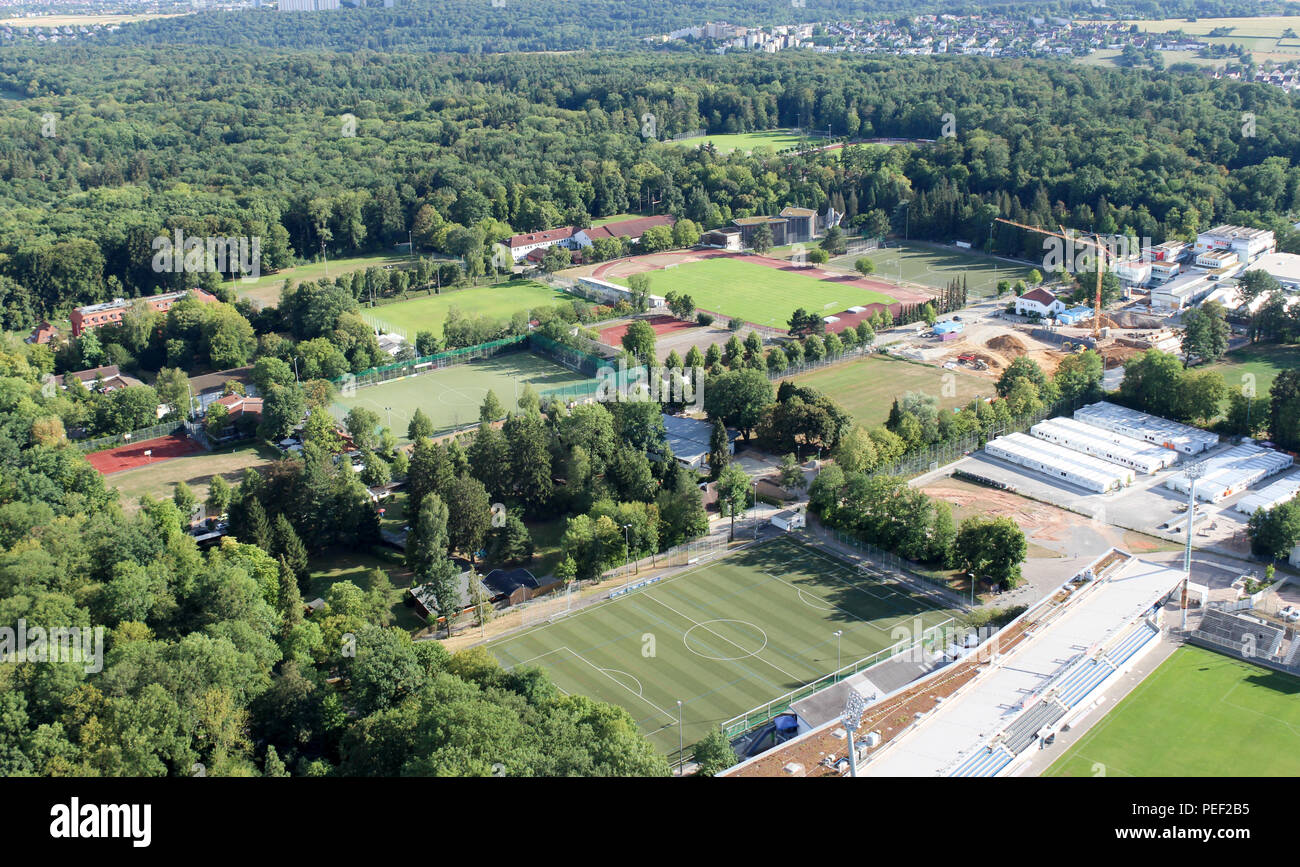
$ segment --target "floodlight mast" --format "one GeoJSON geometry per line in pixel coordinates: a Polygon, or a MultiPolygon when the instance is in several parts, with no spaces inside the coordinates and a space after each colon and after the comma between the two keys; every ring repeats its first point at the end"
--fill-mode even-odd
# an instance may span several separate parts
{"type": "Polygon", "coordinates": [[[1205,468],[1204,464],[1198,462],[1187,466],[1183,472],[1189,480],[1189,494],[1188,517],[1186,532],[1184,566],[1184,578],[1182,587],[1181,606],[1182,610],[1181,627],[1185,632],[1187,626],[1188,594],[1188,585],[1190,580],[1192,548],[1192,535],[1196,502],[1196,481],[1204,475],[1205,468]]]}
{"type": "Polygon", "coordinates": [[[849,754],[849,759],[851,776],[856,778],[858,773],[856,747],[854,739],[854,733],[859,726],[865,709],[865,702],[861,694],[851,687],[841,719],[845,728],[849,754]]]}

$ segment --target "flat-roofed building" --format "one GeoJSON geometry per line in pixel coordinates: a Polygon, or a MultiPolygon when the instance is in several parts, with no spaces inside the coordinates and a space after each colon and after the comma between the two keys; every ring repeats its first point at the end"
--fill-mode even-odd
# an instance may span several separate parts
{"type": "Polygon", "coordinates": [[[1229,250],[1237,254],[1238,260],[1243,263],[1250,264],[1263,255],[1274,252],[1276,248],[1275,236],[1271,230],[1266,230],[1227,224],[1222,224],[1204,232],[1198,233],[1194,253],[1198,259],[1205,252],[1215,250],[1229,250]]]}
{"type": "Polygon", "coordinates": [[[1251,265],[1250,270],[1261,270],[1266,272],[1280,283],[1289,291],[1300,291],[1300,255],[1289,253],[1274,252],[1263,256],[1251,265]]]}
{"type": "Polygon", "coordinates": [[[1217,445],[1221,439],[1217,434],[1107,402],[1102,401],[1082,407],[1073,414],[1075,420],[1186,454],[1199,454],[1217,445]]]}

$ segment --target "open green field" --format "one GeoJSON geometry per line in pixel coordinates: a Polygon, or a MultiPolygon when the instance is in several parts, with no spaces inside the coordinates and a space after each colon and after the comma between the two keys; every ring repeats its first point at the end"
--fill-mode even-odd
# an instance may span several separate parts
{"type": "Polygon", "coordinates": [[[377,568],[385,572],[394,591],[394,600],[391,610],[394,616],[393,625],[408,631],[420,630],[425,624],[413,607],[407,606],[404,601],[404,591],[410,586],[412,573],[402,565],[402,555],[395,551],[377,548],[371,553],[347,550],[326,552],[311,559],[309,563],[310,574],[308,590],[303,599],[309,602],[316,598],[323,598],[333,584],[346,580],[365,590],[367,586],[366,575],[371,570],[377,568]]]}
{"type": "Polygon", "coordinates": [[[280,299],[280,290],[286,279],[297,282],[318,280],[327,277],[338,277],[344,274],[372,267],[385,267],[390,266],[402,268],[414,267],[417,261],[405,254],[385,253],[311,263],[261,275],[256,281],[237,281],[236,288],[240,298],[247,298],[262,306],[276,306],[280,299]]]}
{"type": "Polygon", "coordinates": [[[712,142],[719,153],[728,153],[737,150],[748,153],[759,147],[768,147],[774,150],[780,150],[810,143],[821,137],[817,136],[810,138],[792,130],[768,130],[739,134],[730,134],[708,135],[666,143],[673,145],[694,148],[712,142]]]}
{"type": "Polygon", "coordinates": [[[379,323],[387,330],[402,334],[413,341],[419,331],[430,330],[440,337],[449,310],[454,306],[467,317],[484,316],[506,320],[517,312],[574,300],[572,296],[533,280],[517,280],[497,285],[451,290],[363,310],[363,315],[369,320],[379,323]]]}
{"type": "Polygon", "coordinates": [[[893,400],[908,391],[922,392],[937,396],[941,410],[964,406],[976,397],[994,395],[994,382],[965,372],[911,362],[881,354],[872,354],[845,363],[833,365],[792,378],[799,384],[813,387],[826,394],[853,416],[854,420],[867,426],[883,424],[888,416],[893,400]]]}
{"type": "Polygon", "coordinates": [[[1300,679],[1259,667],[1200,648],[1188,646],[1179,649],[1114,708],[1044,773],[1053,776],[1217,777],[1300,776],[1300,679]]]}
{"type": "Polygon", "coordinates": [[[237,483],[244,469],[265,467],[280,456],[272,448],[255,445],[242,445],[212,453],[203,451],[115,473],[105,478],[106,486],[117,489],[123,508],[131,512],[137,508],[138,499],[145,495],[158,499],[171,497],[176,483],[182,481],[189,485],[200,502],[206,501],[211,478],[220,473],[232,484],[237,483]]]}
{"type": "MultiPolygon", "coordinates": [[[[648,272],[652,293],[662,295],[670,291],[690,294],[699,309],[712,311],[760,325],[785,328],[791,313],[801,307],[811,312],[830,314],[857,305],[894,303],[895,299],[887,295],[858,287],[832,283],[790,271],[730,258],[713,258],[675,265],[664,270],[648,272]]],[[[614,278],[613,282],[628,286],[626,278],[614,278]]],[[[809,268],[810,273],[821,275],[822,268],[809,268]]]]}
{"type": "Polygon", "coordinates": [[[477,425],[479,408],[489,390],[494,391],[506,410],[513,409],[525,383],[530,383],[538,391],[589,382],[589,378],[528,352],[510,352],[495,356],[357,389],[353,397],[340,396],[331,407],[331,412],[341,420],[353,406],[360,406],[378,413],[382,424],[388,425],[391,411],[391,429],[399,441],[405,442],[407,428],[416,408],[422,409],[431,419],[436,430],[477,425]]]}
{"type": "Polygon", "coordinates": [[[1267,396],[1274,380],[1280,371],[1300,368],[1300,344],[1290,344],[1265,343],[1250,345],[1228,353],[1223,360],[1205,368],[1219,371],[1231,391],[1253,384],[1256,394],[1261,397],[1267,396]]]}
{"type": "Polygon", "coordinates": [[[508,667],[533,664],[545,668],[559,688],[627,707],[656,746],[668,754],[677,752],[677,701],[682,701],[682,737],[688,748],[719,724],[837,669],[837,630],[842,630],[840,653],[845,666],[900,641],[890,631],[899,624],[909,626],[919,617],[928,629],[951,615],[896,587],[870,581],[841,562],[790,540],[778,539],[695,568],[645,588],[489,644],[489,649],[508,667]]]}
{"type": "MultiPolygon", "coordinates": [[[[1164,33],[1179,31],[1209,44],[1240,45],[1251,53],[1256,63],[1293,61],[1300,57],[1300,38],[1282,35],[1289,29],[1300,35],[1300,16],[1260,16],[1256,17],[1202,18],[1192,23],[1183,18],[1171,18],[1132,22],[1143,32],[1164,33]],[[1231,28],[1227,35],[1210,36],[1211,31],[1220,28],[1231,28]]],[[[1183,59],[1166,56],[1166,63],[1178,62],[1183,59]]]]}
{"type": "Polygon", "coordinates": [[[915,242],[890,240],[888,247],[861,254],[853,254],[832,259],[829,265],[852,271],[857,258],[870,258],[876,264],[876,273],[872,276],[884,279],[915,283],[935,288],[944,288],[952,279],[966,276],[970,299],[994,297],[998,281],[1026,279],[1031,268],[1015,265],[981,253],[915,242]]]}

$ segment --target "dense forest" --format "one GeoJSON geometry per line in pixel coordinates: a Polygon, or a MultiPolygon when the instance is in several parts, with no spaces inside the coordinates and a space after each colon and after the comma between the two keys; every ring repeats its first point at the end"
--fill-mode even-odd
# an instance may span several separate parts
{"type": "Polygon", "coordinates": [[[1015,255],[1041,256],[1040,239],[990,221],[999,214],[1026,222],[1132,234],[1158,241],[1224,220],[1273,228],[1283,250],[1300,250],[1300,236],[1289,227],[1300,207],[1300,102],[1278,89],[1175,72],[1133,73],[1041,62],[834,57],[797,53],[736,57],[649,54],[512,55],[474,59],[404,55],[255,53],[205,49],[143,51],[81,48],[7,52],[0,60],[0,88],[26,95],[0,108],[0,279],[7,327],[18,329],[76,304],[182,287],[186,275],[153,271],[151,239],[179,228],[188,234],[260,237],[264,272],[325,251],[332,256],[389,247],[418,231],[417,247],[472,259],[505,235],[640,209],[650,204],[707,228],[790,204],[841,208],[855,228],[891,224],[921,239],[964,239],[1015,255]],[[903,147],[853,146],[838,155],[722,155],[645,138],[642,117],[653,113],[659,139],[702,127],[716,134],[785,127],[828,129],[837,136],[939,139],[935,144],[903,147]],[[956,115],[956,136],[939,135],[945,111],[956,115]],[[1255,135],[1243,137],[1243,112],[1255,115],[1255,135]]]}

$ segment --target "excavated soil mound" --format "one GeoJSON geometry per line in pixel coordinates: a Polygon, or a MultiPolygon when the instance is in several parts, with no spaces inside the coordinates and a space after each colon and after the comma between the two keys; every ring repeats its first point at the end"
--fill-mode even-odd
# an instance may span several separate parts
{"type": "Polygon", "coordinates": [[[985,345],[992,350],[1015,357],[1026,355],[1028,350],[1024,343],[1014,336],[1006,335],[1001,335],[986,341],[985,345]]]}

